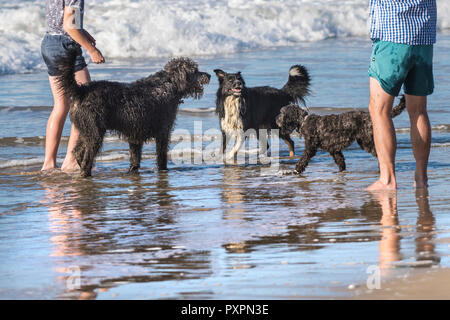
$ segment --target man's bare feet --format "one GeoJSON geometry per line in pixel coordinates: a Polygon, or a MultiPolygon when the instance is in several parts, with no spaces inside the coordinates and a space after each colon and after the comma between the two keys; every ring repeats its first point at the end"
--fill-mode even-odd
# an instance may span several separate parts
{"type": "Polygon", "coordinates": [[[395,181],[386,184],[380,180],[379,180],[377,181],[365,189],[368,191],[393,191],[397,190],[397,185],[395,181]]]}

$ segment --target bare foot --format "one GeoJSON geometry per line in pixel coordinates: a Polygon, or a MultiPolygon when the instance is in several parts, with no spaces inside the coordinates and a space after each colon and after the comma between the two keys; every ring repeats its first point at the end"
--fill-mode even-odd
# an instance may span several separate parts
{"type": "Polygon", "coordinates": [[[61,168],[61,171],[67,173],[71,173],[76,172],[80,170],[80,167],[76,161],[69,163],[68,164],[65,160],[61,168]]]}
{"type": "Polygon", "coordinates": [[[50,169],[42,170],[39,172],[41,173],[43,177],[48,176],[52,176],[59,173],[60,172],[59,168],[48,168],[50,169]]]}
{"type": "Polygon", "coordinates": [[[42,168],[41,171],[46,171],[53,170],[57,168],[56,163],[44,163],[42,168]]]}
{"type": "Polygon", "coordinates": [[[288,156],[293,157],[295,156],[295,155],[293,151],[290,151],[290,155],[288,156]]]}
{"type": "Polygon", "coordinates": [[[379,180],[377,181],[365,189],[368,191],[395,191],[397,188],[396,182],[393,182],[386,184],[379,180]]]}

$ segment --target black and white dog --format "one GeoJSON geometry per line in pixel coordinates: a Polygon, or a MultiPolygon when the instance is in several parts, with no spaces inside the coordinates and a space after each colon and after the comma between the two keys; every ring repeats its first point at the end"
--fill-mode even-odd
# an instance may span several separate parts
{"type": "MultiPolygon", "coordinates": [[[[216,112],[219,116],[222,135],[222,152],[225,153],[228,139],[234,136],[235,140],[234,147],[226,158],[234,158],[245,140],[243,133],[250,129],[255,129],[259,141],[259,129],[278,129],[276,122],[276,116],[279,114],[282,107],[292,103],[303,102],[305,97],[309,92],[310,78],[307,69],[303,66],[299,65],[295,65],[290,68],[288,81],[283,88],[279,89],[267,86],[249,88],[245,86],[245,82],[240,72],[234,73],[227,73],[219,69],[214,70],[219,80],[219,88],[217,92],[216,107],[216,112]]],[[[289,135],[280,134],[280,137],[288,144],[290,152],[290,156],[294,156],[294,143],[289,135]]],[[[267,146],[259,146],[264,148],[267,146]]]]}

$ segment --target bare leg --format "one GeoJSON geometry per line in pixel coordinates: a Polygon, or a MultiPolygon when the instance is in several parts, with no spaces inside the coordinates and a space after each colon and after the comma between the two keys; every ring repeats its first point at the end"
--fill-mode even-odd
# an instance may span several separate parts
{"type": "MultiPolygon", "coordinates": [[[[57,153],[65,121],[70,108],[70,102],[59,89],[57,82],[56,77],[50,75],[49,79],[50,85],[54,100],[54,106],[47,123],[45,150],[45,158],[42,170],[47,170],[56,168],[56,161],[57,153]]],[[[78,130],[72,127],[68,145],[67,152],[62,168],[63,171],[72,171],[78,167],[76,162],[72,154],[72,151],[75,145],[79,135],[78,130]]],[[[87,67],[75,74],[76,80],[80,83],[85,83],[90,81],[89,73],[87,67]]]]}
{"type": "Polygon", "coordinates": [[[373,78],[370,78],[370,99],[369,110],[373,126],[374,141],[379,163],[380,175],[378,181],[377,181],[367,188],[367,190],[395,190],[397,187],[395,172],[396,136],[394,127],[391,115],[394,97],[384,91],[378,81],[373,78]]]}
{"type": "MultiPolygon", "coordinates": [[[[77,163],[73,155],[73,149],[75,146],[79,136],[79,132],[73,124],[71,127],[71,131],[65,158],[61,168],[62,171],[66,172],[75,171],[78,167],[77,163]]],[[[87,83],[91,81],[90,75],[87,67],[75,73],[75,79],[79,84],[83,84],[87,83]]]]}
{"type": "Polygon", "coordinates": [[[431,140],[431,127],[426,108],[427,108],[427,96],[418,96],[406,95],[406,106],[409,114],[411,126],[411,132],[410,132],[413,151],[416,162],[415,181],[415,187],[418,189],[427,188],[427,184],[428,180],[427,173],[428,160],[430,152],[431,140]]]}
{"type": "Polygon", "coordinates": [[[69,111],[70,106],[69,102],[62,93],[58,90],[58,86],[56,81],[56,77],[50,76],[49,79],[50,85],[54,100],[54,106],[47,123],[46,133],[45,152],[45,158],[42,170],[48,170],[56,168],[56,160],[58,148],[60,141],[65,120],[69,111]]]}

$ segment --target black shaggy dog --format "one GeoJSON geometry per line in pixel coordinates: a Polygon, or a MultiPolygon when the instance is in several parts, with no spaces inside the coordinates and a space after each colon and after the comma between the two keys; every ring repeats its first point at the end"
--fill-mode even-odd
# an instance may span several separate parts
{"type": "MultiPolygon", "coordinates": [[[[330,153],[339,168],[339,171],[344,171],[346,168],[345,160],[342,151],[351,145],[355,140],[362,149],[376,157],[376,152],[373,137],[373,128],[369,113],[361,111],[351,111],[336,115],[328,115],[322,116],[311,114],[301,108],[297,105],[292,104],[282,108],[276,120],[282,134],[286,135],[292,133],[295,129],[305,140],[305,149],[301,157],[296,166],[295,170],[298,174],[303,172],[311,159],[316,153],[319,148],[330,153]]],[[[399,115],[405,108],[405,99],[403,96],[400,102],[392,111],[392,117],[399,115]]]]}
{"type": "Polygon", "coordinates": [[[197,63],[187,58],[177,58],[168,62],[163,70],[133,83],[124,83],[104,81],[96,81],[80,86],[75,82],[74,71],[74,65],[76,54],[75,49],[66,57],[61,57],[58,64],[60,69],[59,84],[66,96],[71,97],[71,120],[81,133],[73,152],[76,159],[81,168],[81,175],[85,177],[90,176],[94,160],[101,147],[106,130],[110,130],[129,142],[130,152],[130,165],[129,172],[137,172],[140,166],[143,144],[155,137],[156,142],[157,162],[158,170],[167,170],[167,157],[169,140],[179,105],[185,97],[201,98],[203,91],[203,85],[209,83],[210,75],[199,71],[197,63]]]}
{"type": "MultiPolygon", "coordinates": [[[[290,68],[288,81],[281,90],[267,86],[249,88],[245,86],[245,82],[240,72],[234,73],[227,73],[219,69],[214,70],[219,80],[219,88],[217,92],[216,107],[216,112],[219,116],[222,133],[222,152],[225,153],[228,138],[235,137],[235,145],[230,153],[230,157],[235,157],[241,146],[244,141],[242,133],[250,129],[256,130],[257,137],[259,141],[259,129],[278,129],[275,119],[283,106],[291,103],[304,102],[304,98],[309,92],[310,77],[306,68],[300,65],[295,65],[290,68]]],[[[288,144],[290,152],[290,156],[294,156],[294,143],[288,134],[280,134],[280,137],[288,144]]]]}

